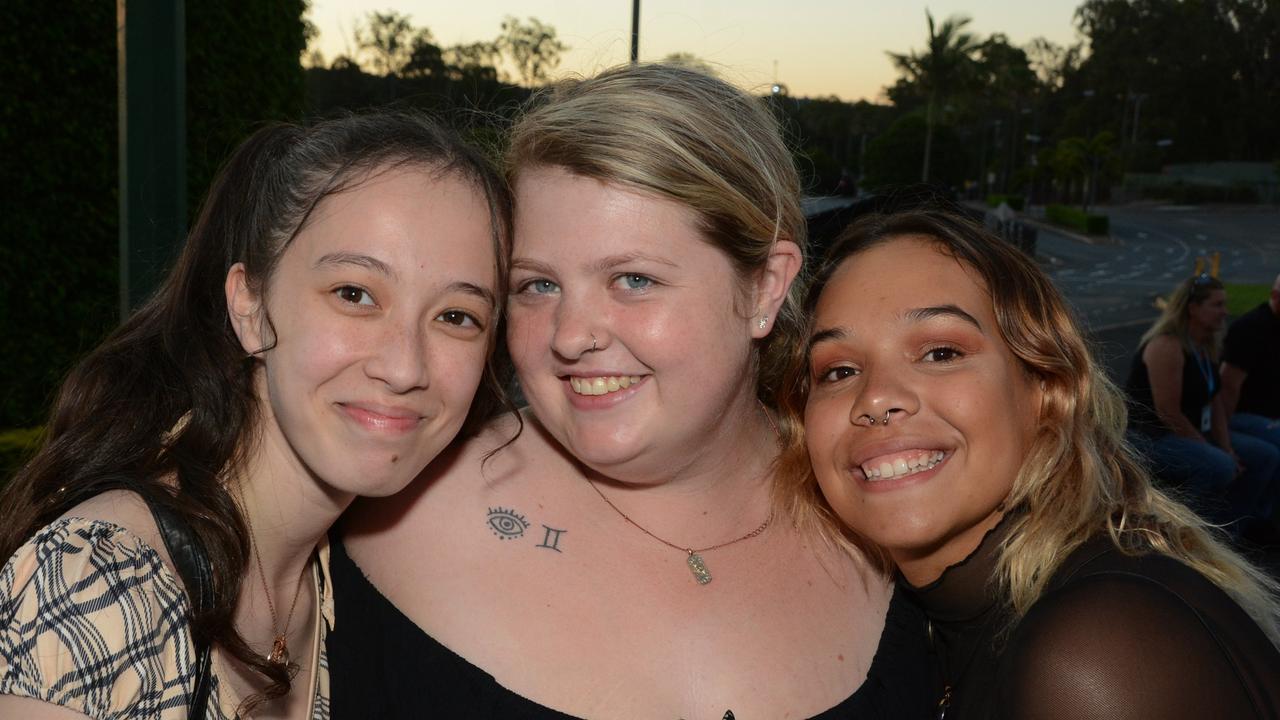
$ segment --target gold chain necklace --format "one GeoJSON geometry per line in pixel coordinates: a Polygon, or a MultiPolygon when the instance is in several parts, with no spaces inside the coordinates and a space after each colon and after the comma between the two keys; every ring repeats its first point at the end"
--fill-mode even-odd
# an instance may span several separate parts
{"type": "Polygon", "coordinates": [[[765,531],[770,525],[774,517],[773,509],[763,523],[748,533],[735,539],[703,548],[693,548],[683,547],[656,535],[632,519],[607,498],[594,482],[588,479],[588,483],[604,501],[611,508],[626,521],[652,538],[667,546],[688,554],[687,563],[698,584],[705,585],[711,582],[712,576],[705,562],[700,553],[711,551],[725,547],[756,537],[765,531]]]}
{"type": "Polygon", "coordinates": [[[287,635],[303,586],[303,577],[310,566],[310,561],[303,567],[303,575],[299,577],[298,582],[283,629],[280,628],[269,585],[266,578],[253,525],[248,515],[242,489],[237,488],[245,518],[245,523],[249,531],[258,572],[261,581],[271,617],[274,638],[271,651],[266,657],[268,662],[282,666],[288,666],[290,659],[287,643],[287,635]]]}
{"type": "MultiPolygon", "coordinates": [[[[771,525],[775,515],[775,509],[771,509],[769,514],[759,526],[738,538],[703,548],[692,548],[675,544],[655,534],[631,518],[613,503],[599,488],[594,482],[587,478],[587,484],[600,496],[603,501],[623,519],[650,537],[671,548],[687,553],[687,563],[698,585],[706,585],[712,581],[712,576],[701,553],[719,549],[759,536],[771,525]]],[[[766,419],[777,436],[778,427],[766,410],[762,407],[766,419]]]]}

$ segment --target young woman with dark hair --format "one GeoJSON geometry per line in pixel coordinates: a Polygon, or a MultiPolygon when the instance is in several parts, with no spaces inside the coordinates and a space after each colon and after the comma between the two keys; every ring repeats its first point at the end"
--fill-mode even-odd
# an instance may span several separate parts
{"type": "Polygon", "coordinates": [[[481,157],[446,130],[419,116],[387,113],[351,116],[304,127],[280,125],[258,131],[233,154],[214,186],[172,272],[157,293],[70,374],[55,403],[43,447],[0,495],[0,557],[8,559],[0,578],[0,716],[126,718],[329,717],[324,635],[334,620],[328,588],[326,530],[355,496],[392,494],[406,485],[451,441],[469,416],[477,423],[497,406],[499,387],[491,367],[479,400],[471,402],[491,357],[504,293],[509,203],[503,182],[481,157]]]}

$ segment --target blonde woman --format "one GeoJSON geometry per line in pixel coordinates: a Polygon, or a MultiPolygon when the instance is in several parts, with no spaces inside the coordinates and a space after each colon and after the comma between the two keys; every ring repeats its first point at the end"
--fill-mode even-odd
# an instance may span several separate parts
{"type": "Polygon", "coordinates": [[[529,409],[495,423],[414,485],[411,502],[365,503],[354,509],[334,554],[338,614],[357,618],[330,637],[336,712],[382,717],[564,718],[910,717],[923,694],[911,690],[925,675],[918,619],[863,557],[796,527],[774,509],[774,466],[779,446],[770,396],[802,325],[797,280],[806,240],[796,171],[764,102],[717,79],[679,67],[641,64],[558,85],[515,125],[507,158],[517,204],[507,341],[529,409]]]}
{"type": "Polygon", "coordinates": [[[1142,337],[1125,386],[1131,400],[1130,428],[1136,445],[1150,460],[1156,475],[1184,493],[1202,515],[1241,534],[1251,524],[1263,525],[1280,490],[1280,450],[1264,440],[1229,429],[1229,414],[1223,404],[1222,383],[1219,371],[1219,341],[1227,312],[1225,287],[1219,279],[1203,273],[1182,281],[1170,297],[1160,317],[1142,337]]]}
{"type": "Polygon", "coordinates": [[[1197,516],[1156,489],[1124,440],[1125,411],[1121,399],[1093,362],[1084,338],[1058,291],[1032,261],[977,225],[943,210],[925,209],[864,218],[835,241],[806,304],[813,314],[807,352],[795,364],[783,406],[789,418],[803,417],[809,450],[792,441],[788,453],[793,503],[800,517],[826,511],[889,569],[927,612],[926,634],[937,653],[936,713],[947,718],[1275,718],[1280,716],[1280,627],[1275,583],[1233,552],[1197,516]]]}

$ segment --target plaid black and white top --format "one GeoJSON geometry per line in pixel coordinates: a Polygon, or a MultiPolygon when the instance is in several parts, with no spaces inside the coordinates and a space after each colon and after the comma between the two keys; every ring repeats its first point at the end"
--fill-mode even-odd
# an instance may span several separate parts
{"type": "MultiPolygon", "coordinates": [[[[193,690],[195,653],[188,627],[189,604],[180,582],[151,547],[129,531],[109,522],[65,517],[43,528],[10,558],[0,573],[0,693],[34,698],[59,705],[97,719],[186,720],[188,694],[193,690]]],[[[323,639],[333,623],[327,543],[319,547],[316,576],[323,620],[318,625],[316,671],[313,675],[313,720],[329,720],[329,679],[323,639]]],[[[235,719],[238,700],[220,689],[218,652],[215,648],[213,680],[207,714],[208,720],[235,719]]]]}

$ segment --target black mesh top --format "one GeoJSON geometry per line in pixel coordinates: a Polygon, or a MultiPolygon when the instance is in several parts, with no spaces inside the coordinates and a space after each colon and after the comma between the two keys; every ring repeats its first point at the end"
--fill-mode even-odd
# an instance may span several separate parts
{"type": "MultiPolygon", "coordinates": [[[[569,720],[573,717],[539,704],[500,685],[491,675],[448,649],[418,627],[377,590],[351,560],[335,532],[331,536],[331,572],[334,589],[335,615],[341,618],[326,640],[331,682],[333,718],[411,718],[434,717],[517,720],[569,720]]],[[[852,696],[816,717],[822,720],[931,717],[930,675],[923,614],[899,592],[895,592],[888,610],[885,627],[865,681],[852,696]]]]}
{"type": "Polygon", "coordinates": [[[1190,567],[1161,554],[1126,555],[1105,534],[1094,538],[1070,555],[1022,620],[1015,623],[1010,605],[993,597],[989,584],[1003,525],[990,532],[970,558],[950,568],[934,583],[911,592],[925,608],[937,657],[935,699],[952,687],[947,720],[973,718],[1114,719],[1135,718],[1189,719],[1193,718],[1280,719],[1280,654],[1257,625],[1228,595],[1190,567]]]}

